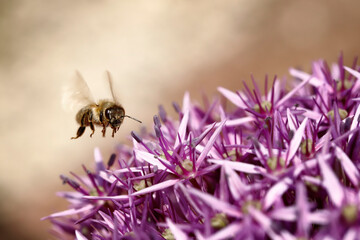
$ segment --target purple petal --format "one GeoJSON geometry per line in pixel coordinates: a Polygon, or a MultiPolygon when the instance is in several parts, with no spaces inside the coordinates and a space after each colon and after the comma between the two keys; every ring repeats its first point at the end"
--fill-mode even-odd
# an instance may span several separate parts
{"type": "Polygon", "coordinates": [[[263,160],[264,158],[269,156],[269,151],[274,154],[274,152],[271,152],[275,149],[269,149],[265,147],[259,142],[257,142],[257,146],[254,150],[255,153],[258,158],[262,163],[264,165],[266,165],[266,163],[262,162],[265,160],[263,160]]]}
{"type": "Polygon", "coordinates": [[[243,224],[236,222],[230,224],[224,228],[218,231],[214,234],[209,237],[205,238],[208,240],[216,240],[231,239],[240,231],[244,228],[243,224]]]}
{"type": "Polygon", "coordinates": [[[334,79],[341,79],[341,74],[340,69],[338,64],[334,63],[333,63],[331,67],[331,75],[332,75],[334,79]]]}
{"type": "Polygon", "coordinates": [[[227,176],[228,186],[232,195],[235,200],[239,200],[245,190],[245,186],[241,180],[238,174],[231,168],[225,165],[224,166],[225,168],[225,172],[227,176]]]}
{"type": "Polygon", "coordinates": [[[242,218],[243,214],[241,213],[237,207],[233,206],[228,203],[224,201],[222,201],[215,197],[211,195],[192,188],[186,188],[186,191],[198,197],[208,204],[209,206],[218,211],[221,212],[225,213],[230,216],[238,218],[242,218]]]}
{"type": "Polygon", "coordinates": [[[325,225],[329,223],[331,219],[331,215],[329,211],[327,210],[319,210],[317,211],[309,214],[309,221],[314,224],[325,225]]]}
{"type": "Polygon", "coordinates": [[[245,123],[252,122],[255,120],[253,117],[245,117],[236,119],[229,120],[228,119],[225,125],[228,127],[233,127],[245,124],[245,123]]]}
{"type": "Polygon", "coordinates": [[[300,235],[304,235],[307,234],[311,223],[310,223],[308,219],[309,213],[309,205],[307,201],[307,193],[304,185],[300,182],[296,184],[296,196],[297,218],[297,226],[298,230],[297,231],[300,235]]]}
{"type": "Polygon", "coordinates": [[[306,108],[298,107],[297,110],[301,111],[305,111],[302,114],[302,116],[306,117],[310,119],[312,119],[316,121],[319,121],[323,115],[321,113],[307,109],[306,108]]]}
{"type": "Polygon", "coordinates": [[[324,81],[321,80],[317,78],[313,77],[309,74],[300,70],[292,68],[290,68],[289,71],[290,75],[294,76],[293,77],[301,79],[303,81],[310,79],[309,83],[314,86],[317,87],[318,87],[324,84],[324,81]]]}
{"type": "Polygon", "coordinates": [[[220,120],[222,120],[226,119],[226,115],[225,111],[221,105],[218,106],[218,112],[220,113],[218,113],[220,117],[220,120]]]}
{"type": "Polygon", "coordinates": [[[292,90],[279,100],[276,104],[276,108],[278,108],[291,98],[294,94],[302,88],[309,82],[310,78],[304,81],[300,84],[298,85],[292,90]]]}
{"type": "Polygon", "coordinates": [[[184,194],[184,195],[186,198],[186,199],[194,209],[197,212],[202,215],[204,215],[204,213],[201,208],[202,207],[198,207],[196,203],[195,203],[191,197],[189,191],[188,193],[187,187],[186,187],[180,182],[179,184],[175,186],[175,190],[178,186],[181,189],[184,194]]]}
{"type": "Polygon", "coordinates": [[[104,163],[103,164],[103,159],[99,148],[97,146],[94,150],[94,157],[96,165],[96,173],[100,173],[99,172],[104,170],[106,169],[104,163]]]}
{"type": "Polygon", "coordinates": [[[278,208],[274,210],[270,213],[270,216],[274,219],[284,221],[289,221],[293,222],[297,220],[297,212],[295,207],[288,207],[284,208],[278,208]]]}
{"type": "Polygon", "coordinates": [[[121,212],[117,210],[115,210],[114,213],[114,219],[118,225],[124,225],[126,220],[126,213],[121,212]]]}
{"type": "Polygon", "coordinates": [[[198,171],[196,175],[199,176],[208,174],[213,172],[217,169],[221,167],[220,165],[211,165],[209,166],[208,166],[199,170],[198,171]]]}
{"type": "Polygon", "coordinates": [[[327,133],[318,140],[315,146],[315,151],[317,151],[321,149],[322,147],[324,152],[324,153],[321,154],[323,154],[327,152],[328,152],[328,149],[326,149],[327,144],[328,145],[331,135],[330,131],[327,132],[327,133]]]}
{"type": "Polygon", "coordinates": [[[357,240],[360,233],[359,229],[353,228],[349,228],[351,229],[348,229],[344,236],[343,240],[357,240]]]}
{"type": "Polygon", "coordinates": [[[306,81],[304,80],[309,79],[309,84],[313,85],[315,87],[320,87],[324,85],[326,85],[326,88],[328,92],[332,93],[333,91],[331,86],[325,81],[316,77],[312,76],[309,74],[299,70],[292,68],[290,68],[289,73],[293,76],[297,78],[299,78],[303,81],[306,81]]]}
{"type": "Polygon", "coordinates": [[[126,202],[129,198],[129,196],[127,195],[118,195],[114,196],[83,196],[83,199],[96,200],[115,200],[119,201],[122,200],[126,200],[126,202]]]}
{"type": "Polygon", "coordinates": [[[65,198],[71,203],[75,204],[79,203],[79,202],[84,195],[82,193],[78,192],[71,192],[65,191],[63,192],[58,192],[55,194],[59,197],[65,198]]]}
{"type": "Polygon", "coordinates": [[[283,179],[270,188],[265,196],[264,203],[264,209],[266,210],[270,207],[271,207],[273,203],[277,200],[281,199],[282,194],[290,187],[293,182],[289,177],[287,177],[283,179]]]}
{"type": "Polygon", "coordinates": [[[330,199],[335,206],[340,207],[344,197],[344,193],[341,185],[339,181],[334,173],[325,161],[320,156],[319,158],[319,166],[322,174],[323,180],[323,187],[327,190],[330,199]]]}
{"type": "Polygon", "coordinates": [[[187,240],[188,238],[188,236],[175,224],[171,221],[172,220],[168,218],[167,217],[166,222],[170,230],[175,238],[175,239],[180,240],[187,240]]]}
{"type": "Polygon", "coordinates": [[[114,230],[114,223],[110,216],[101,211],[97,212],[99,213],[102,218],[103,218],[105,223],[107,226],[108,227],[113,230],[114,230]]]}
{"type": "MultiPolygon", "coordinates": [[[[143,170],[137,167],[129,167],[131,168],[126,168],[114,170],[111,172],[116,174],[125,173],[133,172],[133,173],[137,172],[142,173],[143,171],[143,170]]],[[[102,172],[105,173],[107,174],[107,172],[102,172]]],[[[151,169],[153,169],[152,167],[151,169]]]]}
{"type": "MultiPolygon", "coordinates": [[[[114,176],[106,172],[102,171],[101,171],[99,175],[99,176],[107,182],[110,183],[114,183],[112,182],[118,181],[114,176]]],[[[118,187],[123,187],[123,184],[119,182],[117,182],[116,185],[118,187]]]]}
{"type": "MultiPolygon", "coordinates": [[[[239,95],[229,90],[222,87],[218,87],[218,91],[231,102],[235,105],[240,108],[245,109],[247,108],[246,103],[245,105],[239,96],[239,95]]],[[[241,96],[245,99],[247,98],[245,96],[241,96]]]]}
{"type": "Polygon", "coordinates": [[[41,219],[41,220],[45,220],[46,219],[60,217],[72,215],[82,213],[89,211],[95,207],[91,204],[88,204],[80,208],[73,208],[63,211],[55,213],[52,214],[41,219]]]}
{"type": "Polygon", "coordinates": [[[200,240],[207,240],[207,238],[206,238],[202,235],[200,231],[196,230],[194,231],[195,237],[195,239],[200,240]]]}
{"type": "Polygon", "coordinates": [[[300,178],[305,182],[307,182],[314,185],[321,186],[322,186],[322,180],[316,177],[314,177],[305,175],[300,178]]]}
{"type": "Polygon", "coordinates": [[[352,69],[348,67],[344,66],[344,69],[348,71],[351,74],[357,78],[356,82],[355,83],[352,88],[351,92],[353,93],[357,93],[360,87],[360,74],[359,72],[352,69]]]}
{"type": "Polygon", "coordinates": [[[281,91],[281,87],[280,80],[276,79],[275,78],[273,87],[274,89],[274,96],[272,96],[272,91],[273,93],[272,89],[269,90],[267,98],[267,101],[271,102],[273,98],[273,102],[277,102],[280,96],[281,91]]]}
{"type": "Polygon", "coordinates": [[[295,155],[292,161],[295,167],[296,166],[297,166],[303,162],[303,161],[299,156],[295,155]]]}
{"type": "Polygon", "coordinates": [[[326,161],[327,159],[326,157],[329,152],[330,146],[331,133],[329,129],[328,133],[323,136],[324,140],[324,143],[321,150],[321,155],[320,155],[323,160],[326,161]]]}
{"type": "Polygon", "coordinates": [[[283,240],[298,240],[298,237],[296,237],[290,233],[286,231],[281,231],[280,234],[282,238],[280,239],[283,240]]]}
{"type": "Polygon", "coordinates": [[[213,163],[224,166],[228,167],[236,171],[247,173],[256,174],[260,174],[267,171],[266,170],[266,169],[262,167],[246,163],[240,162],[233,162],[233,161],[218,159],[220,160],[214,159],[209,159],[208,162],[213,163]]]}
{"type": "Polygon", "coordinates": [[[302,140],[304,133],[306,125],[308,118],[305,118],[299,127],[294,134],[294,135],[290,143],[288,155],[287,156],[286,165],[288,165],[298,150],[302,140]]]}
{"type": "MultiPolygon", "coordinates": [[[[313,158],[315,159],[310,159],[305,162],[303,162],[295,167],[294,173],[294,177],[298,177],[302,172],[303,170],[308,169],[312,169],[318,166],[318,162],[317,159],[313,158]]],[[[332,155],[328,154],[327,158],[328,158],[332,155]]]]}
{"type": "Polygon", "coordinates": [[[296,120],[292,113],[291,113],[289,108],[287,108],[287,117],[289,129],[295,132],[296,130],[296,120]]]}
{"type": "Polygon", "coordinates": [[[162,161],[166,162],[166,160],[161,158],[161,157],[155,155],[144,151],[138,150],[134,150],[136,156],[139,161],[145,161],[153,165],[153,166],[157,166],[157,168],[161,170],[165,170],[169,172],[171,172],[162,162],[157,159],[161,159],[162,161]]]}
{"type": "Polygon", "coordinates": [[[226,121],[226,119],[222,121],[218,127],[212,135],[209,140],[206,144],[205,147],[196,161],[196,169],[198,169],[209,152],[219,135],[226,121]]]}
{"type": "Polygon", "coordinates": [[[182,180],[180,179],[170,179],[151,186],[143,189],[132,194],[132,196],[137,196],[160,190],[162,190],[174,185],[178,182],[182,180]]]}
{"type": "Polygon", "coordinates": [[[76,240],[88,240],[84,235],[77,230],[75,232],[76,240]]]}
{"type": "MultiPolygon", "coordinates": [[[[209,156],[207,157],[218,158],[222,158],[223,156],[213,148],[211,148],[207,155],[209,156]]],[[[199,145],[196,146],[196,151],[200,153],[201,154],[204,150],[206,146],[203,146],[199,144],[199,145]]]]}
{"type": "Polygon", "coordinates": [[[282,240],[282,237],[275,233],[271,227],[272,220],[264,214],[256,209],[250,206],[249,208],[249,212],[251,215],[259,224],[270,237],[272,239],[278,240],[282,240]]]}
{"type": "MultiPolygon", "coordinates": [[[[355,114],[353,118],[353,120],[351,124],[350,131],[356,129],[357,125],[358,125],[358,121],[360,113],[360,105],[359,105],[356,110],[355,114]]],[[[348,139],[352,139],[351,138],[353,134],[349,135],[348,139]]]]}
{"type": "Polygon", "coordinates": [[[179,143],[180,143],[179,136],[184,143],[185,139],[186,131],[188,124],[189,119],[190,111],[189,109],[185,109],[185,113],[183,117],[179,126],[178,133],[179,137],[177,137],[176,138],[175,145],[174,143],[174,148],[178,147],[179,143]]]}
{"type": "Polygon", "coordinates": [[[184,114],[185,112],[190,111],[190,104],[191,106],[190,99],[190,94],[187,90],[184,95],[183,102],[183,106],[182,110],[184,114]]]}
{"type": "Polygon", "coordinates": [[[335,147],[335,154],[342,166],[346,174],[349,178],[352,183],[356,186],[358,186],[360,174],[358,169],[347,155],[342,149],[336,146],[335,147]]]}

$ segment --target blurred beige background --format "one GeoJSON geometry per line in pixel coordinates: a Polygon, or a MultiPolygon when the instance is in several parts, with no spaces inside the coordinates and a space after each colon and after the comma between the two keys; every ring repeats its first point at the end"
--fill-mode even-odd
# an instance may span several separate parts
{"type": "Polygon", "coordinates": [[[93,148],[99,145],[106,160],[116,143],[126,142],[130,131],[140,129],[140,124],[127,119],[114,139],[101,137],[100,130],[90,139],[88,130],[81,139],[71,141],[70,137],[75,135],[77,126],[74,120],[75,113],[64,112],[61,105],[61,87],[75,76],[75,70],[80,70],[96,98],[106,97],[108,93],[104,71],[108,70],[112,73],[116,90],[128,114],[143,120],[143,125],[149,126],[160,102],[172,113],[171,101],[181,102],[184,91],[189,90],[193,99],[200,99],[202,91],[211,96],[216,94],[216,87],[220,85],[234,90],[242,88],[242,80],[248,80],[251,73],[261,82],[265,74],[283,76],[290,66],[302,66],[308,70],[311,61],[322,57],[334,62],[342,50],[348,63],[360,52],[360,27],[360,1],[338,1],[334,0],[308,1],[267,0],[259,1],[232,0],[194,1],[139,0],[127,1],[97,0],[60,1],[31,0],[2,0],[0,4],[0,129],[0,195],[0,239],[53,239],[48,233],[49,222],[39,222],[41,217],[66,208],[66,202],[54,196],[56,191],[66,189],[57,176],[70,171],[81,172],[80,165],[84,163],[91,167],[93,156],[93,148]]]}

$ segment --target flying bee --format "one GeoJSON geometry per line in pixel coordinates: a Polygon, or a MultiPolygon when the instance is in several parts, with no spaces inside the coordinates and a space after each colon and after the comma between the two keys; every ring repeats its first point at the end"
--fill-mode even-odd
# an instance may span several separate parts
{"type": "Polygon", "coordinates": [[[123,107],[118,103],[113,90],[112,79],[109,72],[106,72],[112,97],[112,100],[101,100],[96,103],[94,101],[89,88],[82,76],[77,71],[77,76],[76,80],[71,88],[64,92],[63,104],[68,105],[68,101],[72,101],[72,106],[74,103],[81,104],[83,106],[76,115],[76,120],[80,125],[77,131],[76,136],[70,139],[76,139],[82,136],[85,130],[88,125],[92,131],[90,135],[91,138],[95,131],[95,125],[102,126],[102,134],[104,138],[106,133],[106,128],[109,127],[112,129],[112,138],[119,129],[125,117],[130,118],[140,123],[140,121],[130,116],[126,115],[123,107]]]}

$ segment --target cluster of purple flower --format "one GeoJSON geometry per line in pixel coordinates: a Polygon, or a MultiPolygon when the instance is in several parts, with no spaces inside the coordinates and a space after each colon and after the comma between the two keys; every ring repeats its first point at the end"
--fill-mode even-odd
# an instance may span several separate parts
{"type": "Polygon", "coordinates": [[[107,164],[103,163],[99,149],[95,149],[95,171],[84,168],[86,175],[81,177],[71,172],[72,178],[61,176],[62,180],[76,191],[60,192],[59,196],[66,198],[72,204],[68,210],[52,214],[44,219],[50,219],[53,224],[53,233],[61,239],[144,239],[285,239],[360,239],[360,193],[359,189],[360,175],[359,169],[360,165],[360,98],[358,93],[360,89],[360,68],[355,61],[351,67],[344,66],[342,55],[337,63],[330,66],[323,60],[313,62],[311,74],[295,69],[289,69],[293,80],[286,82],[275,78],[270,89],[265,78],[265,95],[261,93],[256,83],[253,92],[245,85],[245,91],[233,92],[220,87],[219,92],[235,106],[229,110],[218,100],[206,101],[203,108],[190,101],[189,93],[185,94],[182,106],[174,105],[180,121],[171,120],[162,107],[154,118],[154,132],[137,134],[132,131],[133,147],[120,145],[107,164]],[[292,84],[292,91],[286,91],[285,83],[292,84]]]}

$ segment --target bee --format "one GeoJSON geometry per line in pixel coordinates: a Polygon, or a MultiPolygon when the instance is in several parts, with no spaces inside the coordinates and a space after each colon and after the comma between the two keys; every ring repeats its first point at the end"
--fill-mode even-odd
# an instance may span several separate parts
{"type": "Polygon", "coordinates": [[[95,125],[102,126],[102,134],[104,138],[105,136],[107,127],[110,127],[112,130],[112,138],[119,129],[125,117],[129,118],[141,123],[141,121],[137,119],[125,114],[125,111],[121,104],[119,104],[113,90],[112,78],[109,72],[106,72],[109,85],[112,97],[112,100],[100,100],[96,104],[92,96],[89,88],[85,81],[79,72],[76,72],[77,76],[76,80],[73,84],[70,89],[65,89],[63,98],[63,102],[65,105],[69,105],[69,101],[73,101],[71,103],[73,106],[75,103],[82,104],[83,107],[77,112],[76,117],[76,122],[80,125],[78,129],[75,137],[71,137],[71,139],[76,139],[82,136],[85,131],[86,127],[89,126],[92,132],[89,137],[92,137],[95,131],[95,125]]]}

